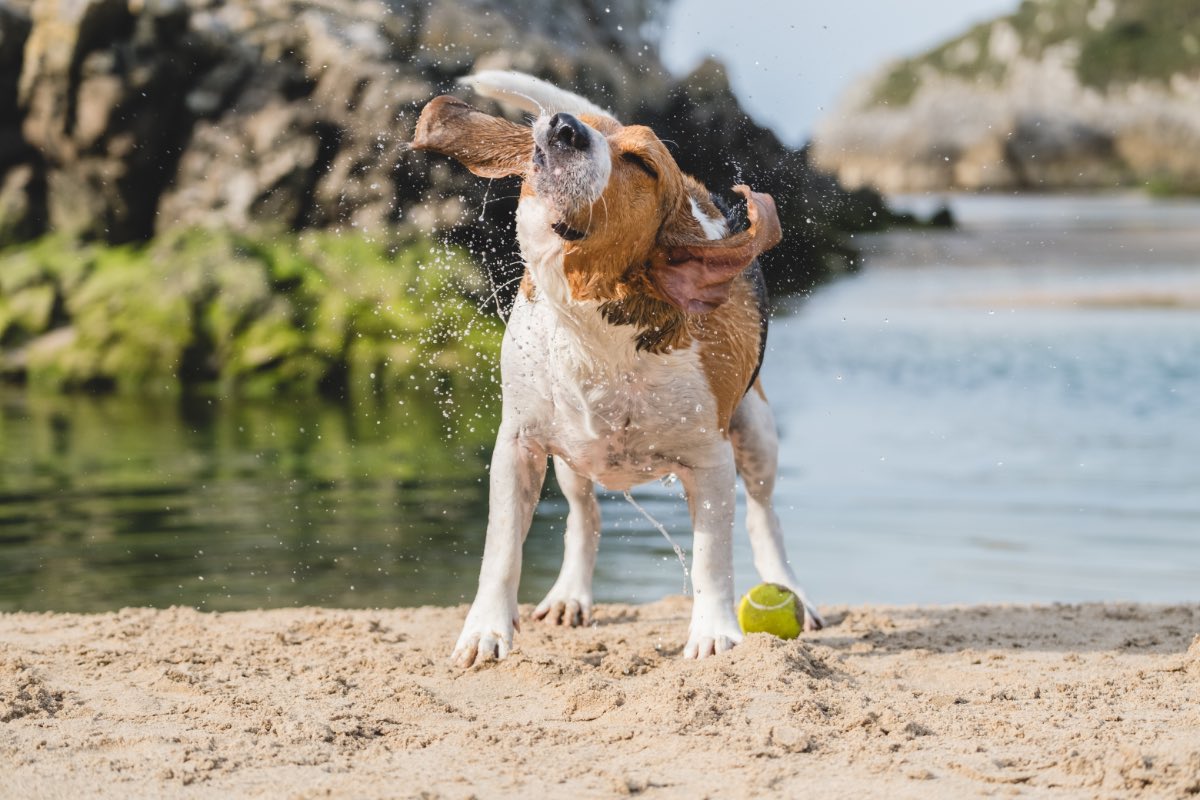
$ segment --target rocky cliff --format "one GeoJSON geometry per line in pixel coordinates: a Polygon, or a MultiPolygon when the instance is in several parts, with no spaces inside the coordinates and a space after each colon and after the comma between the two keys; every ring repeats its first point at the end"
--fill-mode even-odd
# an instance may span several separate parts
{"type": "Polygon", "coordinates": [[[682,166],[721,190],[742,179],[777,196],[789,238],[787,248],[774,256],[776,282],[803,286],[839,246],[837,231],[879,224],[880,201],[869,194],[849,195],[810,168],[805,153],[789,149],[743,115],[719,65],[708,62],[680,81],[667,74],[659,62],[653,32],[662,15],[663,0],[523,0],[93,0],[0,0],[0,242],[20,241],[50,230],[112,243],[146,240],[171,228],[198,226],[243,229],[347,228],[374,235],[412,226],[474,240],[480,253],[505,248],[514,201],[510,185],[485,186],[450,162],[405,150],[419,106],[475,67],[516,68],[586,93],[624,118],[648,123],[674,142],[682,166]]]}
{"type": "Polygon", "coordinates": [[[981,25],[925,54],[891,65],[854,87],[818,128],[814,144],[815,161],[851,186],[873,186],[890,192],[938,189],[1024,189],[1041,190],[1143,186],[1155,191],[1200,191],[1200,15],[1193,0],[1025,0],[1014,14],[981,25]]]}

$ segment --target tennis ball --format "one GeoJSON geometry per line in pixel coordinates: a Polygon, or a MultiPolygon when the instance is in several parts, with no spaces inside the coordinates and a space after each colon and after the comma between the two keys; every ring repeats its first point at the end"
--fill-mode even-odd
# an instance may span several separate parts
{"type": "Polygon", "coordinates": [[[760,632],[769,633],[783,639],[793,639],[799,636],[803,629],[804,621],[804,613],[803,606],[798,597],[786,587],[778,584],[764,583],[752,588],[741,600],[737,613],[740,626],[744,633],[753,633],[760,632]]]}

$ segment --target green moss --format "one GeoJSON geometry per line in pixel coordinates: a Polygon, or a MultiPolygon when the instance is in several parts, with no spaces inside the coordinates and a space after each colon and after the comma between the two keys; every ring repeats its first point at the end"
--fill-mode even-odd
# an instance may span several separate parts
{"type": "Polygon", "coordinates": [[[480,314],[474,301],[483,291],[483,277],[465,253],[424,239],[380,243],[358,235],[321,232],[262,237],[194,230],[176,234],[140,247],[85,247],[63,239],[47,239],[0,254],[0,336],[6,373],[45,389],[112,388],[129,393],[174,393],[189,385],[245,395],[332,393],[402,387],[417,377],[442,375],[455,383],[455,373],[490,374],[499,349],[499,320],[480,314]]]}
{"type": "Polygon", "coordinates": [[[54,287],[48,284],[37,284],[12,293],[0,300],[0,343],[10,340],[26,338],[42,333],[50,327],[57,294],[54,287]]]}

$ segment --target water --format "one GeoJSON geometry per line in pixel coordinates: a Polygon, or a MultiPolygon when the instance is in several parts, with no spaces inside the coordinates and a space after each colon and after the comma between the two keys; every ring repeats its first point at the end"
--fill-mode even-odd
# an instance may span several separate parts
{"type": "MultiPolygon", "coordinates": [[[[763,378],[782,432],[778,502],[794,563],[818,602],[951,602],[1125,599],[1148,601],[1196,600],[1200,576],[1200,203],[1123,198],[955,198],[962,231],[892,233],[860,241],[869,258],[862,273],[778,306],[763,378]]],[[[347,405],[312,402],[260,404],[199,400],[138,403],[112,398],[30,398],[16,391],[0,392],[0,609],[94,610],[179,603],[215,610],[298,605],[379,606],[459,603],[473,595],[486,516],[486,461],[498,403],[491,390],[453,398],[430,382],[403,396],[347,405]]],[[[684,577],[668,543],[620,494],[602,496],[605,529],[596,581],[597,599],[643,601],[679,591],[684,577]]],[[[557,571],[566,506],[551,484],[527,541],[522,600],[539,600],[557,571]]],[[[679,485],[636,488],[634,497],[687,548],[691,541],[679,485]]],[[[755,582],[745,535],[738,530],[734,560],[740,590],[755,582]]],[[[901,198],[915,208],[932,200],[901,198]]]]}
{"type": "Polygon", "coordinates": [[[780,495],[789,528],[816,597],[857,602],[1069,601],[1120,598],[1147,601],[1196,600],[1200,588],[1200,204],[1128,198],[983,198],[960,198],[953,203],[964,227],[960,232],[890,234],[867,242],[868,267],[861,275],[822,290],[774,329],[774,356],[764,374],[769,391],[790,402],[776,405],[785,441],[780,495]]]}

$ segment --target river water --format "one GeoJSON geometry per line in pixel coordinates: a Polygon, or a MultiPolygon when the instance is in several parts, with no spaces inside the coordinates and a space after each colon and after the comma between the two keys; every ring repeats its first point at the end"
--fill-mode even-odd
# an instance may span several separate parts
{"type": "MultiPolygon", "coordinates": [[[[777,500],[793,561],[814,600],[827,603],[933,603],[1115,599],[1167,602],[1200,598],[1200,203],[1127,197],[989,197],[952,197],[959,230],[896,232],[858,239],[866,264],[859,273],[777,305],[763,379],[778,418],[782,448],[777,500]]],[[[491,422],[448,422],[447,398],[431,382],[402,397],[339,405],[309,402],[259,404],[199,399],[155,403],[0,394],[0,609],[94,610],[177,603],[217,610],[297,605],[380,606],[458,603],[473,594],[486,516],[486,461],[491,422]]],[[[668,543],[619,495],[602,496],[605,527],[596,583],[597,599],[643,601],[684,590],[684,575],[668,543]]],[[[550,485],[528,540],[521,599],[535,602],[552,582],[560,556],[565,504],[550,485]]],[[[687,510],[677,485],[653,484],[633,494],[687,548],[687,510]]],[[[755,582],[740,518],[734,560],[739,590],[755,582]]],[[[482,395],[468,400],[494,419],[496,399],[482,395]]],[[[937,198],[896,198],[903,205],[925,212],[937,198]]]]}

